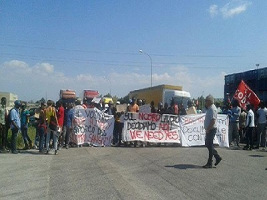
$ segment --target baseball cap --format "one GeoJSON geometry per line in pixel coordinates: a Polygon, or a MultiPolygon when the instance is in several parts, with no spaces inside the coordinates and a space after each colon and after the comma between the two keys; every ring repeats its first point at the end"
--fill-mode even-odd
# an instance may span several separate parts
{"type": "Polygon", "coordinates": [[[22,105],[20,100],[17,100],[13,103],[17,106],[21,106],[22,105]]]}

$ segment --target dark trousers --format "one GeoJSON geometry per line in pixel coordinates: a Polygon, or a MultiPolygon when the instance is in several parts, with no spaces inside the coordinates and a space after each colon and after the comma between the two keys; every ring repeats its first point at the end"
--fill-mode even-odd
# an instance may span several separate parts
{"type": "Polygon", "coordinates": [[[246,130],[247,143],[247,147],[251,147],[252,149],[253,145],[253,133],[254,127],[248,127],[247,132],[246,130]]]}
{"type": "Polygon", "coordinates": [[[44,127],[40,127],[38,128],[39,134],[39,150],[40,152],[44,150],[45,138],[45,128],[44,127]]]}
{"type": "Polygon", "coordinates": [[[119,134],[120,123],[116,121],[115,121],[114,125],[113,136],[113,144],[117,144],[119,140],[118,138],[119,134]]]}
{"type": "Polygon", "coordinates": [[[2,138],[2,149],[5,149],[7,146],[6,142],[7,144],[7,140],[6,127],[6,126],[2,124],[0,124],[0,134],[2,138]]]}
{"type": "Polygon", "coordinates": [[[13,152],[17,151],[16,143],[18,134],[18,130],[16,129],[12,129],[11,144],[11,151],[13,152]]]}
{"type": "Polygon", "coordinates": [[[205,144],[209,152],[209,156],[207,164],[211,165],[212,163],[212,159],[214,155],[215,159],[221,158],[220,157],[218,153],[214,148],[213,142],[215,135],[217,131],[216,127],[215,129],[209,130],[211,131],[206,134],[205,144]]]}
{"type": "Polygon", "coordinates": [[[67,129],[65,139],[65,144],[66,146],[69,145],[71,133],[72,133],[72,129],[69,127],[67,127],[67,129]]]}

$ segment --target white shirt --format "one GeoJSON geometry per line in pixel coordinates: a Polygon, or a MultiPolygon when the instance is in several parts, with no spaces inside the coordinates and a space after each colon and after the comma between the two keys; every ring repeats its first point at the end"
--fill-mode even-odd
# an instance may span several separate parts
{"type": "Polygon", "coordinates": [[[246,128],[247,126],[251,127],[255,127],[254,118],[254,112],[250,109],[247,114],[246,124],[246,128]],[[251,116],[251,121],[249,125],[249,119],[251,116]]]}

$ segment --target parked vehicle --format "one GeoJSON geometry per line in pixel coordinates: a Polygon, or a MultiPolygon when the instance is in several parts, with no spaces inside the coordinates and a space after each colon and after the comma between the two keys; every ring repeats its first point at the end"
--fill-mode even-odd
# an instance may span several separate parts
{"type": "Polygon", "coordinates": [[[175,104],[182,104],[186,106],[188,101],[191,97],[190,93],[182,90],[182,86],[166,85],[160,85],[152,87],[131,91],[129,94],[129,98],[133,98],[145,100],[147,104],[151,104],[149,102],[154,101],[156,107],[160,101],[161,103],[162,101],[163,105],[167,102],[169,106],[172,100],[173,100],[175,104]]]}
{"type": "Polygon", "coordinates": [[[90,104],[95,97],[97,97],[95,98],[99,97],[100,94],[99,93],[97,90],[84,90],[83,93],[82,100],[83,98],[83,103],[86,104],[90,104]]]}
{"type": "Polygon", "coordinates": [[[60,95],[60,100],[64,103],[74,103],[76,99],[76,92],[73,90],[68,90],[70,89],[64,90],[66,89],[62,89],[61,88],[60,93],[59,97],[60,95]]]}

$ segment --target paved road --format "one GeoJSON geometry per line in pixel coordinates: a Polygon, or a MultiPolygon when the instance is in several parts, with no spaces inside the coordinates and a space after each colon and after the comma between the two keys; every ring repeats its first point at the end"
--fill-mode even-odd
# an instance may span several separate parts
{"type": "Polygon", "coordinates": [[[267,158],[267,152],[254,151],[233,150],[217,148],[224,160],[215,168],[209,169],[200,168],[206,163],[207,157],[207,152],[206,148],[200,147],[189,148],[175,147],[159,147],[133,148],[119,147],[121,148],[109,147],[81,147],[61,150],[58,155],[39,155],[35,149],[15,155],[11,154],[0,154],[0,200],[27,199],[99,199],[118,200],[123,199],[127,200],[138,199],[196,199],[200,200],[213,199],[249,199],[267,199],[267,158]]]}

